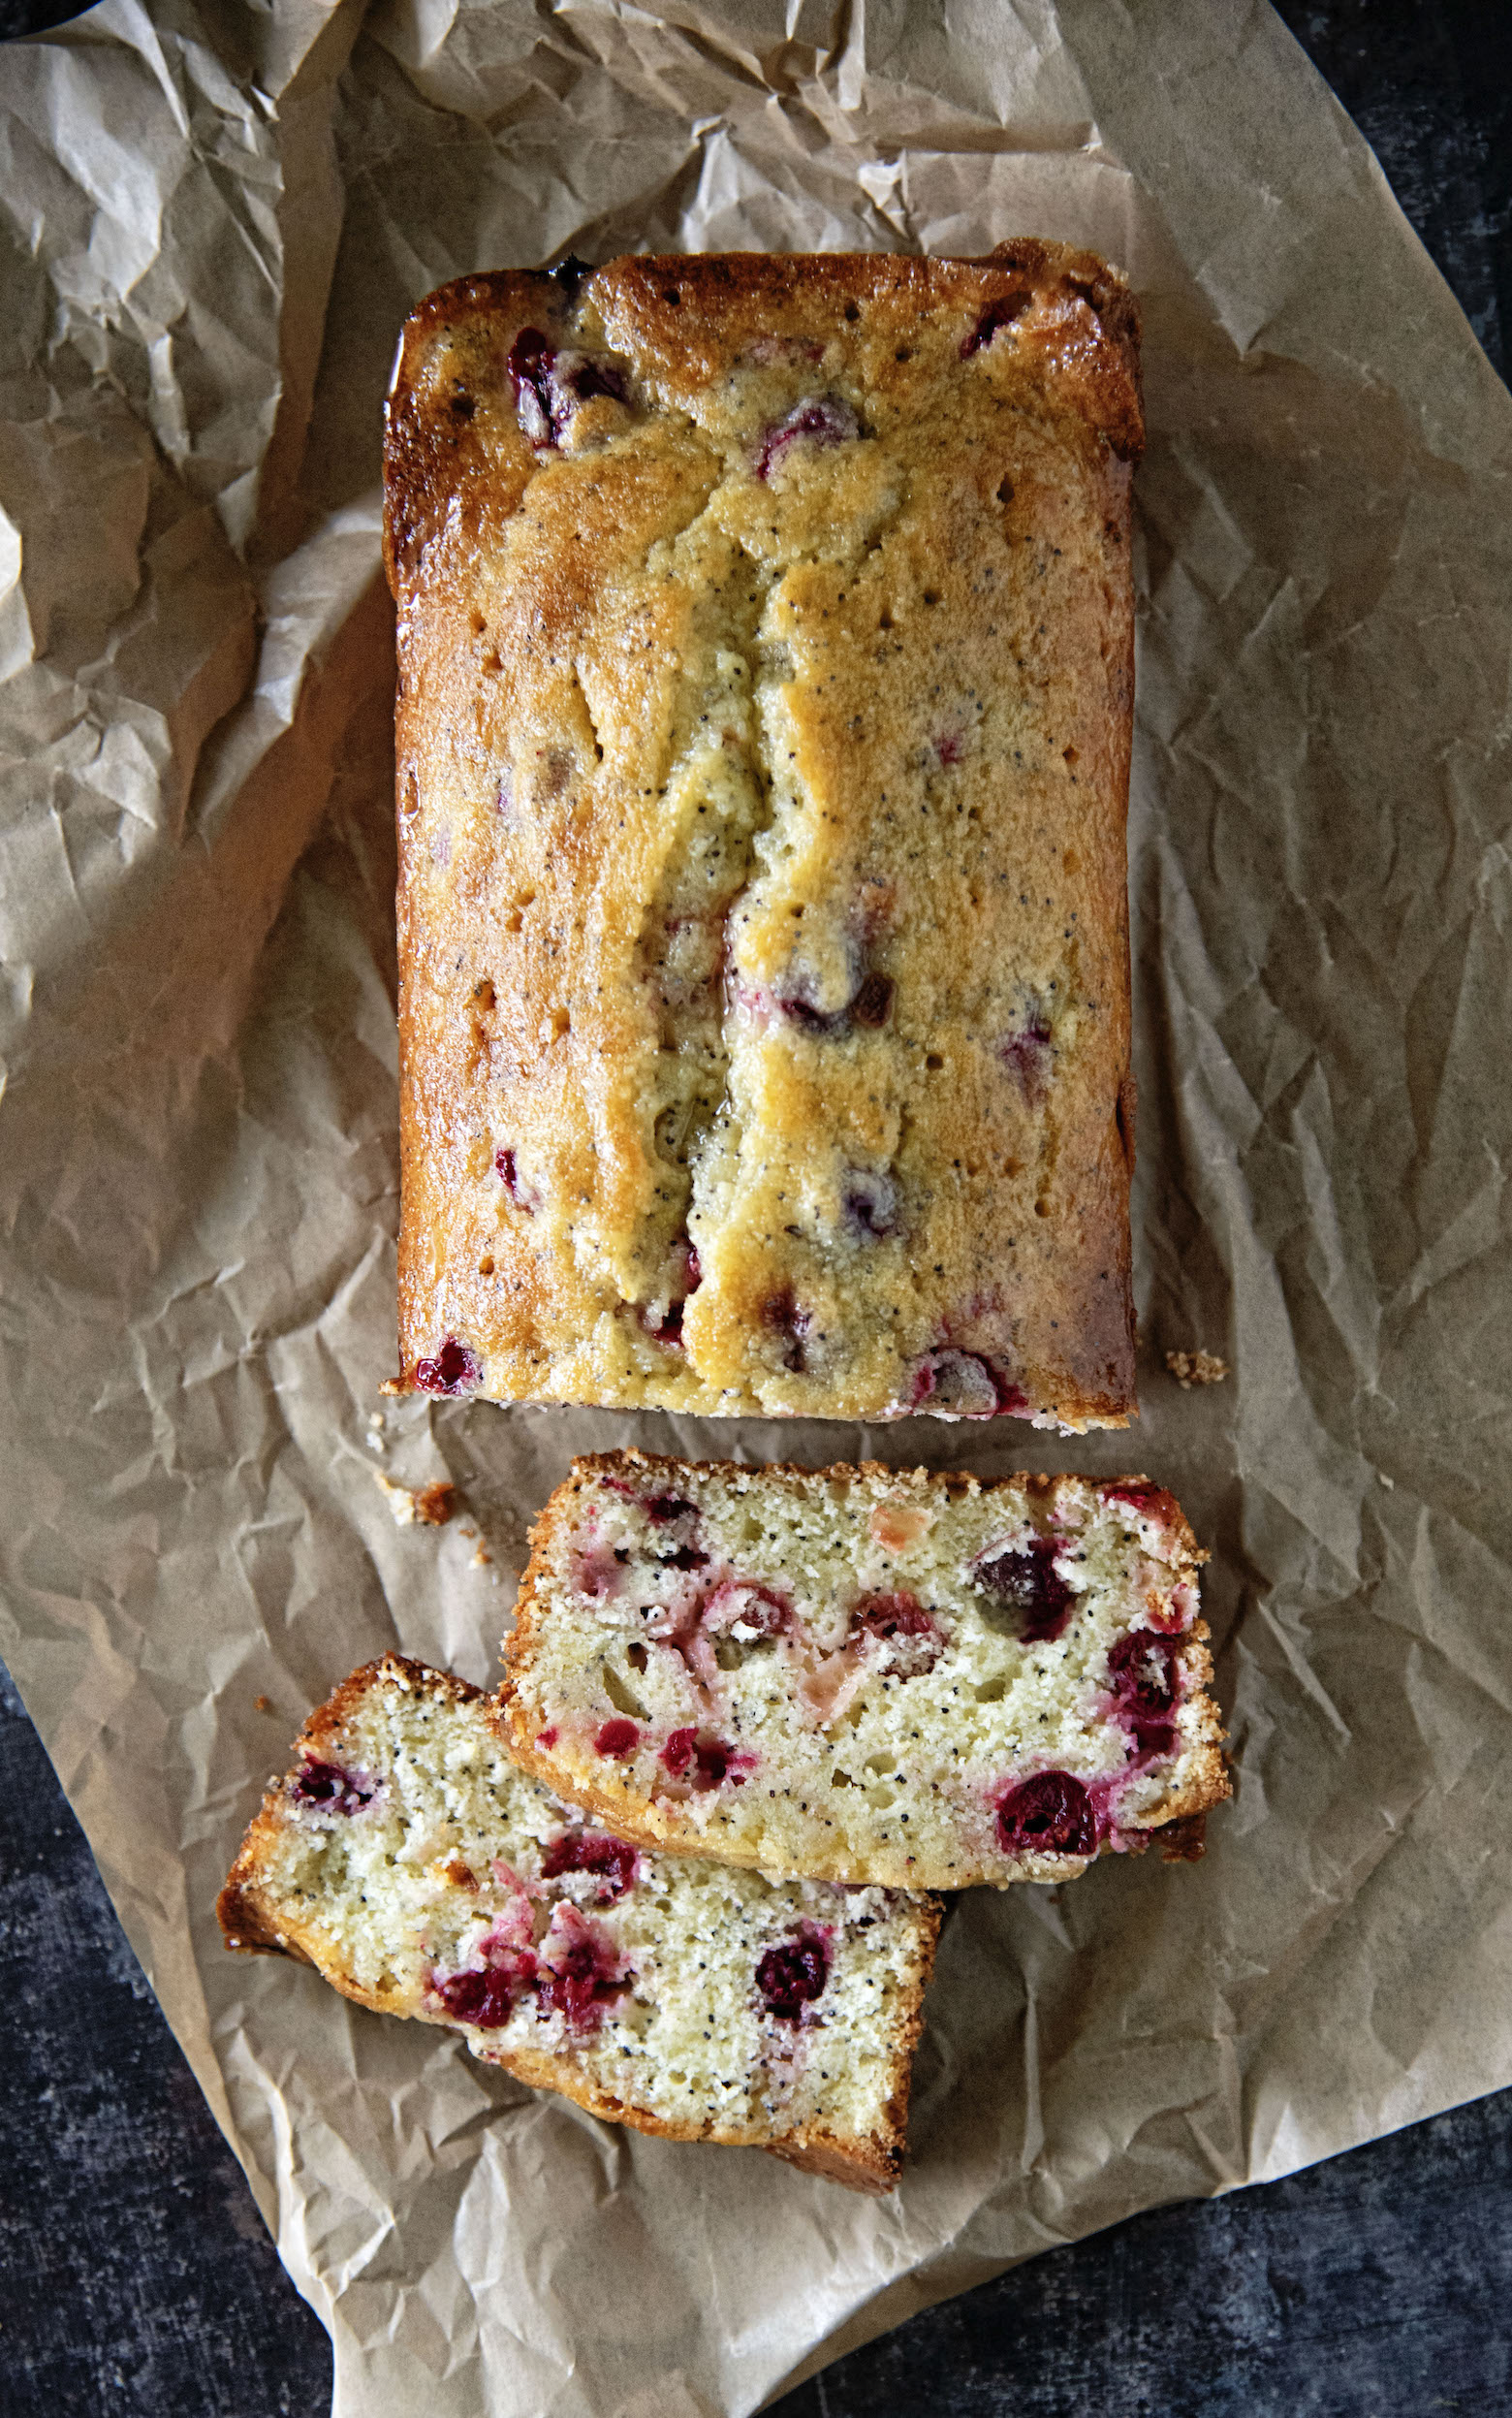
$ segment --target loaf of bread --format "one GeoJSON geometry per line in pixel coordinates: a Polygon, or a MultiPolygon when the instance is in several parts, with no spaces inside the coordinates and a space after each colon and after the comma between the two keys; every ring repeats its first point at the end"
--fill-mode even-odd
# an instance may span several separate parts
{"type": "Polygon", "coordinates": [[[457,2028],[479,2056],[610,2119],[671,2138],[756,2146],[866,2192],[890,2189],[902,2160],[910,2067],[939,1919],[934,1900],[883,1890],[776,1884],[695,1860],[658,1860],[593,1829],[510,1765],[480,1692],[452,1676],[392,1655],[355,1673],[306,1723],[289,1774],[269,1787],[220,1896],[219,1917],[230,1947],[303,1957],[340,1991],[367,2007],[457,2028]]]}
{"type": "Polygon", "coordinates": [[[789,1875],[928,1890],[1076,1877],[1098,1853],[1143,1848],[1153,1831],[1177,1854],[1200,1852],[1200,1819],[1229,1792],[1196,1581],[1202,1555],[1175,1500],[1143,1479],[1015,1478],[997,1482],[868,1466],[812,1471],[682,1463],[629,1452],[581,1459],[539,1519],[507,1654],[501,1716],[515,1759],[631,1840],[789,1875]]]}
{"type": "Polygon", "coordinates": [[[1124,1424],[1134,1403],[1127,1200],[1132,1148],[1124,832],[1132,715],[1130,467],[1142,442],[1136,307],[1098,258],[1023,240],[981,262],[882,256],[622,258],[602,269],[469,277],[431,296],[407,323],[387,422],[387,562],[397,606],[402,1143],[399,1388],[705,1414],[1017,1416],[1067,1431],[1124,1424]]]}

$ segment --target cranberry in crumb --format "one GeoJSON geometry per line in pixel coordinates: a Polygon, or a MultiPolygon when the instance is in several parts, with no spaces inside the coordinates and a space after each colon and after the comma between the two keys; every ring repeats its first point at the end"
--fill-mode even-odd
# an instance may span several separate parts
{"type": "Polygon", "coordinates": [[[898,1230],[897,1184],[886,1173],[852,1168],[844,1176],[841,1206],[844,1223],[854,1240],[880,1240],[892,1238],[898,1230]]]}
{"type": "Polygon", "coordinates": [[[934,1667],[945,1642],[933,1618],[910,1590],[869,1593],[859,1599],[851,1613],[851,1626],[874,1637],[885,1649],[888,1667],[900,1677],[924,1675],[934,1667]]]}
{"type": "Polygon", "coordinates": [[[1021,1385],[1009,1379],[983,1354],[947,1349],[929,1353],[913,1372],[909,1407],[916,1410],[931,1402],[939,1412],[971,1418],[985,1418],[1002,1415],[1024,1415],[1031,1407],[1021,1385]]]}
{"type": "Polygon", "coordinates": [[[1029,306],[1033,299],[1030,291],[1021,291],[1002,298],[990,304],[961,345],[961,358],[967,359],[988,344],[1001,328],[1012,325],[1029,306]]]}
{"type": "Polygon", "coordinates": [[[542,1861],[542,1878],[551,1879],[577,1872],[590,1873],[598,1878],[598,1902],[611,1903],[624,1895],[638,1879],[639,1858],[635,1846],[606,1834],[584,1831],[564,1833],[548,1846],[542,1861]]]}
{"type": "Polygon", "coordinates": [[[757,477],[765,482],[794,443],[803,438],[826,448],[856,438],[860,433],[860,423],[852,406],[837,398],[817,397],[799,403],[783,420],[765,431],[755,467],[757,477]]]}
{"type": "Polygon", "coordinates": [[[721,1786],[729,1774],[736,1750],[717,1738],[701,1738],[696,1729],[690,1727],[673,1731],[660,1754],[663,1765],[674,1777],[687,1777],[697,1792],[706,1793],[721,1786]]]}
{"type": "Polygon", "coordinates": [[[677,1300],[669,1304],[658,1320],[646,1319],[646,1329],[656,1341],[681,1348],[684,1312],[684,1301],[677,1300]]]}
{"type": "Polygon", "coordinates": [[[608,1934],[568,1901],[555,1907],[547,1937],[542,1947],[535,1981],[538,2019],[560,2013],[571,2028],[583,2032],[601,2023],[607,2002],[621,1993],[629,1977],[608,1934]]]}
{"type": "Polygon", "coordinates": [[[1119,1710],[1143,1753],[1153,1757],[1170,1753],[1178,1741],[1174,1711],[1178,1694],[1177,1664],[1181,1647],[1178,1638],[1142,1628],[1118,1640],[1108,1653],[1109,1684],[1118,1701],[1119,1710]]]}
{"type": "Polygon", "coordinates": [[[1020,1084],[1027,1098],[1034,1100],[1042,1093],[1046,1078],[1048,1058],[1052,1047],[1051,1027],[1037,1014],[1022,1028],[1010,1034],[998,1046],[998,1056],[1020,1084]]]}
{"type": "Polygon", "coordinates": [[[756,1968],[756,1985],[770,2011],[780,2020],[793,2022],[799,2019],[804,2005],[817,1999],[824,1991],[829,1977],[830,1961],[828,1945],[821,1933],[806,1925],[799,1935],[765,1952],[756,1968]]]}
{"type": "Polygon", "coordinates": [[[607,1759],[624,1760],[635,1752],[639,1742],[639,1730],[636,1722],[624,1717],[614,1717],[604,1723],[599,1730],[594,1740],[596,1751],[607,1759]]]}
{"type": "Polygon", "coordinates": [[[527,328],[519,332],[507,356],[506,366],[521,430],[538,449],[555,444],[550,376],[557,352],[539,329],[527,328]]]}
{"type": "Polygon", "coordinates": [[[792,1607],[786,1598],[772,1588],[759,1582],[730,1579],[718,1586],[701,1608],[702,1625],[711,1634],[728,1634],[745,1641],[779,1636],[791,1621],[792,1607]]]}
{"type": "Polygon", "coordinates": [[[996,1820],[997,1837],[1007,1855],[1049,1854],[1088,1857],[1095,1852],[1099,1838],[1099,1818],[1087,1789],[1079,1779],[1063,1771],[1043,1771],[1009,1791],[999,1803],[996,1820]]]}
{"type": "Polygon", "coordinates": [[[500,2028],[508,2022],[520,1993],[529,1988],[535,1973],[535,1958],[529,1951],[511,1951],[506,1960],[478,1971],[463,1971],[434,1985],[437,1995],[454,2019],[482,2029],[500,2028]]]}
{"type": "Polygon", "coordinates": [[[520,1186],[516,1150],[508,1146],[498,1148],[493,1159],[495,1171],[511,1200],[527,1214],[531,1214],[531,1203],[523,1197],[520,1186]]]}
{"type": "Polygon", "coordinates": [[[1033,1537],[1026,1545],[984,1554],[973,1567],[977,1584],[1020,1615],[1020,1638],[1027,1645],[1052,1641],[1063,1635],[1075,1608],[1074,1591],[1054,1565],[1058,1546],[1055,1538],[1033,1537]]]}
{"type": "Polygon", "coordinates": [[[537,1734],[536,1743],[547,1750],[556,1743],[559,1734],[555,1725],[551,1725],[537,1734]]]}
{"type": "Polygon", "coordinates": [[[304,1764],[292,1782],[292,1793],[299,1801],[319,1806],[331,1812],[346,1816],[355,1814],[372,1802],[378,1792],[377,1780],[322,1761],[309,1761],[304,1764]]]}
{"type": "Polygon", "coordinates": [[[1159,1516],[1170,1499],[1165,1490],[1147,1480],[1139,1479],[1106,1481],[1098,1490],[1105,1501],[1123,1503],[1144,1516],[1159,1516]]]}
{"type": "Polygon", "coordinates": [[[646,1515],[654,1524],[670,1523],[684,1515],[695,1512],[696,1507],[684,1499],[670,1493],[664,1493],[646,1499],[643,1505],[646,1515]]]}
{"type": "Polygon", "coordinates": [[[422,1391],[456,1396],[474,1389],[481,1381],[482,1367],[474,1353],[455,1337],[447,1337],[435,1355],[418,1360],[415,1371],[415,1383],[422,1391]]]}

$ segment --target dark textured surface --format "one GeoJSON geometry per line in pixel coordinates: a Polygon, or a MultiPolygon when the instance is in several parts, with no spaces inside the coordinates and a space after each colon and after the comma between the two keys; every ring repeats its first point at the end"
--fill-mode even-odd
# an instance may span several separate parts
{"type": "MultiPolygon", "coordinates": [[[[854,2354],[777,2404],[781,2418],[860,2418],[926,2410],[952,2418],[1356,2418],[1512,2411],[1512,2091],[1271,2186],[1154,2213],[1014,2272],[854,2354]]],[[[81,1836],[16,1701],[0,1707],[0,1990],[9,2046],[0,2075],[0,2409],[6,2418],[63,2418],[108,2410],[128,2418],[316,2418],[329,2401],[330,2358],[323,2332],[287,2284],[240,2178],[120,1935],[81,1836]]],[[[1281,13],[1373,144],[1390,180],[1503,375],[1512,307],[1512,0],[1337,0],[1312,8],[1282,0],[1281,13]]],[[[74,13],[0,0],[0,34],[74,13]]]]}

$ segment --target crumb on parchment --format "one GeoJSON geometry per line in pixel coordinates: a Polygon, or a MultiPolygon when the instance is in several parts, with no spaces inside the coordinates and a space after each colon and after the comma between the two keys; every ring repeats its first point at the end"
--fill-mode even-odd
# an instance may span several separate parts
{"type": "Polygon", "coordinates": [[[1195,1352],[1170,1351],[1165,1353],[1165,1366],[1183,1389],[1219,1383],[1230,1375],[1229,1364],[1217,1355],[1200,1350],[1195,1352]]]}
{"type": "Polygon", "coordinates": [[[435,1480],[417,1488],[410,1488],[389,1479],[379,1470],[374,1475],[387,1499],[396,1523],[400,1525],[443,1526],[451,1519],[458,1507],[458,1489],[449,1480],[435,1480]]]}

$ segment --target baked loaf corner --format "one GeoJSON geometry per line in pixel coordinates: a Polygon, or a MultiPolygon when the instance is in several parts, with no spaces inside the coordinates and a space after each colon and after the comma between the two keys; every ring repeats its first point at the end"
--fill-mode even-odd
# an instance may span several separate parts
{"type": "Polygon", "coordinates": [[[936,1900],[890,1892],[782,1887],[694,1861],[661,1861],[598,1832],[511,1765],[488,1719],[489,1700],[456,1676],[391,1654],[352,1674],[303,1726],[289,1772],[267,1791],[217,1902],[228,1947],[300,1958],[360,2005],[458,2029],[477,2055],[604,2118],[671,2139],[761,2147],[803,2168],[868,2193],[891,2190],[903,2160],[910,2070],[940,1918],[936,1900]]]}
{"type": "Polygon", "coordinates": [[[1140,1852],[1154,1837],[1181,1858],[1201,1852],[1201,1818],[1230,1794],[1196,1578],[1203,1556],[1175,1499],[1144,1479],[1016,1478],[995,1481],[866,1465],[813,1471],[687,1463],[629,1452],[580,1459],[538,1521],[511,1637],[499,1710],[512,1755],[554,1789],[646,1846],[835,1881],[943,1890],[1076,1878],[1098,1854],[1140,1852]]]}
{"type": "Polygon", "coordinates": [[[431,296],[407,323],[387,426],[385,552],[397,607],[401,1113],[400,1389],[733,1415],[1019,1416],[1066,1431],[1125,1423],[1135,1402],[1127,1207],[1132,1137],[1124,833],[1132,715],[1131,464],[1142,444],[1137,309],[1121,279],[1092,255],[1024,239],[981,262],[883,256],[624,258],[598,270],[469,277],[431,296]]]}

